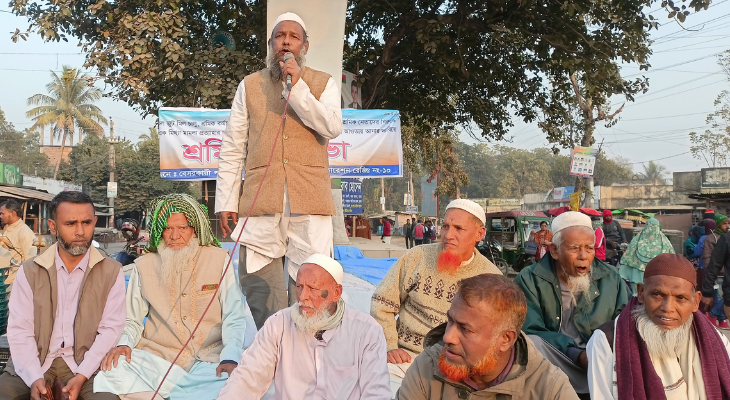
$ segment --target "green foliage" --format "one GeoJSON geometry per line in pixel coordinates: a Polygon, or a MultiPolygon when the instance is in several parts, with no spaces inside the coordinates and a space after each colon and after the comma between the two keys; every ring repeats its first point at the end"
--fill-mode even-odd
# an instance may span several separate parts
{"type": "Polygon", "coordinates": [[[656,184],[660,184],[662,185],[667,184],[666,174],[667,176],[668,170],[662,164],[651,161],[643,165],[644,171],[637,174],[643,179],[649,180],[656,184]]]}
{"type": "MultiPolygon", "coordinates": [[[[191,185],[187,182],[177,182],[160,179],[159,140],[155,130],[151,130],[150,136],[135,145],[128,141],[123,141],[115,145],[115,153],[118,188],[118,196],[115,201],[115,212],[119,214],[129,211],[144,211],[153,198],[163,194],[174,193],[189,193],[196,197],[191,191],[191,185]]],[[[109,144],[107,140],[93,135],[89,135],[70,152],[68,163],[63,163],[59,172],[59,179],[71,181],[81,184],[90,189],[90,195],[96,201],[107,203],[106,189],[109,178],[109,144]]]]}
{"type": "MultiPolygon", "coordinates": [[[[82,130],[99,135],[103,135],[103,129],[99,123],[107,124],[106,119],[99,108],[93,104],[101,98],[102,92],[93,86],[85,74],[78,74],[76,70],[64,65],[62,75],[58,76],[55,72],[51,72],[52,81],[45,86],[49,94],[36,94],[27,99],[28,105],[38,105],[26,113],[27,117],[31,118],[35,123],[31,129],[38,127],[52,126],[51,138],[61,136],[61,154],[63,154],[67,137],[70,135],[70,143],[73,147],[73,134],[76,128],[79,127],[79,143],[82,138],[82,130]]],[[[61,158],[54,173],[54,180],[57,176],[61,158]]]]}
{"type": "Polygon", "coordinates": [[[152,128],[150,134],[149,139],[141,141],[134,147],[134,154],[130,157],[121,158],[117,157],[117,161],[119,188],[118,196],[114,205],[120,212],[129,211],[141,211],[146,209],[154,198],[164,194],[177,193],[188,193],[197,199],[201,193],[194,193],[192,185],[188,182],[164,180],[160,177],[159,140],[156,129],[152,128]]]}
{"type": "Polygon", "coordinates": [[[52,174],[52,170],[49,165],[49,161],[45,155],[40,152],[39,141],[40,137],[37,133],[27,130],[23,132],[16,130],[14,126],[6,120],[4,112],[0,109],[0,162],[19,166],[23,174],[36,174],[42,177],[50,177],[52,174]]]}
{"type": "MultiPolygon", "coordinates": [[[[727,166],[730,159],[728,155],[728,149],[730,149],[730,92],[724,90],[714,102],[716,110],[707,116],[706,123],[711,127],[703,133],[691,132],[689,134],[692,145],[690,149],[694,158],[700,159],[705,161],[708,167],[722,167],[727,166]]],[[[721,58],[720,63],[723,67],[730,78],[730,51],[721,58]]]]}
{"type": "MultiPolygon", "coordinates": [[[[573,94],[569,76],[578,72],[585,87],[585,97],[600,105],[614,94],[632,100],[635,93],[645,90],[646,79],[623,80],[618,66],[621,62],[648,69],[649,43],[647,31],[659,25],[653,16],[644,14],[644,9],[657,4],[659,0],[487,1],[392,0],[388,1],[351,0],[347,13],[344,67],[360,74],[365,108],[394,108],[402,111],[404,125],[412,126],[418,136],[433,136],[435,128],[478,126],[478,134],[497,141],[506,135],[514,116],[526,122],[538,122],[551,142],[562,143],[564,134],[557,127],[566,126],[571,117],[569,107],[573,94]]],[[[33,30],[49,41],[76,38],[88,53],[86,66],[95,67],[111,88],[111,94],[145,113],[154,113],[161,105],[229,108],[238,82],[247,74],[262,67],[266,51],[266,1],[203,2],[162,0],[110,2],[106,0],[12,0],[10,4],[15,14],[27,16],[33,30]],[[212,43],[216,33],[229,32],[236,44],[235,51],[212,43]]],[[[661,2],[671,18],[683,20],[690,10],[706,8],[710,0],[691,0],[687,6],[676,6],[670,1],[661,2]]]]}

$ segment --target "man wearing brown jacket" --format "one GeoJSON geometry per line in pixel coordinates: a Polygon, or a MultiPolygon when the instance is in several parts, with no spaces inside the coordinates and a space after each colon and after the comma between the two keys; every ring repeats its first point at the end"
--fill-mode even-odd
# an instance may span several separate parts
{"type": "Polygon", "coordinates": [[[0,400],[38,399],[41,394],[47,395],[46,382],[60,378],[65,386],[63,390],[73,400],[116,400],[117,396],[107,392],[93,393],[93,382],[103,357],[116,343],[123,329],[126,314],[124,299],[125,285],[121,264],[100,254],[91,244],[96,220],[92,199],[83,193],[66,191],[57,195],[50,203],[48,226],[58,241],[41,255],[24,262],[18,271],[9,303],[8,340],[12,357],[0,379],[0,400]]]}
{"type": "Polygon", "coordinates": [[[305,56],[310,46],[304,21],[294,13],[285,13],[276,18],[269,42],[267,68],[247,76],[239,85],[232,103],[229,123],[222,140],[216,191],[216,207],[223,235],[230,233],[233,239],[240,237],[239,279],[257,327],[261,328],[268,317],[296,301],[294,283],[299,266],[313,253],[332,255],[333,233],[331,216],[336,213],[330,185],[328,142],[342,133],[339,86],[330,75],[305,66],[305,56]],[[282,267],[287,271],[289,286],[288,298],[282,267]],[[231,233],[229,218],[237,222],[236,229],[231,233]],[[243,222],[250,212],[251,217],[243,230],[243,222]],[[245,181],[241,191],[241,175],[245,170],[245,181]],[[281,120],[287,103],[286,119],[281,120]],[[281,261],[286,255],[286,267],[281,261]]]}
{"type": "Polygon", "coordinates": [[[560,399],[577,400],[578,398],[565,374],[546,360],[525,334],[520,331],[526,316],[527,308],[525,296],[515,284],[502,275],[484,274],[459,281],[459,287],[448,313],[448,322],[432,330],[426,338],[427,346],[410,367],[396,396],[398,400],[453,400],[469,398],[480,399],[498,399],[504,397],[519,399],[560,399]]]}

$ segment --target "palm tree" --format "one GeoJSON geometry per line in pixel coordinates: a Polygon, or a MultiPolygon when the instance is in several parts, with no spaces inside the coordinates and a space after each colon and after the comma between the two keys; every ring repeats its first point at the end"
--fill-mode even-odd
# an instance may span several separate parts
{"type": "Polygon", "coordinates": [[[73,133],[78,126],[79,137],[78,142],[82,141],[82,132],[93,132],[100,136],[103,134],[103,129],[99,123],[108,124],[99,108],[92,104],[99,100],[102,94],[101,90],[92,86],[86,74],[79,74],[76,69],[64,66],[60,77],[52,71],[52,81],[46,85],[47,90],[50,95],[38,94],[31,96],[27,101],[28,105],[38,105],[26,113],[27,117],[32,118],[35,122],[34,127],[52,125],[51,141],[54,135],[62,136],[61,145],[61,156],[56,166],[53,178],[56,178],[63,154],[66,140],[70,133],[70,145],[73,146],[73,133]]]}
{"type": "Polygon", "coordinates": [[[666,179],[665,175],[669,172],[664,165],[651,161],[647,164],[643,165],[644,171],[637,174],[643,179],[651,180],[655,184],[666,184],[666,179]]]}

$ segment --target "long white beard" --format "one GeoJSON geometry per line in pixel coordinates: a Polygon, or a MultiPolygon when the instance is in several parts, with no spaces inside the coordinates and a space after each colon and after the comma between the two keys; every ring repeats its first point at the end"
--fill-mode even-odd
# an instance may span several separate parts
{"type": "Polygon", "coordinates": [[[300,303],[296,303],[292,308],[291,316],[298,330],[304,334],[311,335],[323,329],[329,322],[329,320],[332,315],[329,311],[329,307],[333,304],[331,302],[323,303],[323,306],[315,311],[315,314],[309,317],[302,313],[300,309],[300,303]]]}
{"type": "MultiPolygon", "coordinates": [[[[279,64],[276,53],[274,53],[273,49],[269,48],[269,52],[266,58],[266,64],[267,70],[271,79],[276,82],[281,81],[282,75],[282,71],[279,64]]],[[[303,47],[300,52],[299,56],[294,58],[302,71],[305,67],[306,63],[306,49],[303,47]]]]}
{"type": "Polygon", "coordinates": [[[564,268],[563,271],[567,277],[568,281],[567,283],[572,295],[572,300],[574,305],[577,304],[578,299],[582,297],[587,299],[589,294],[592,275],[593,270],[592,269],[584,275],[573,276],[566,274],[564,268]]]}
{"type": "Polygon", "coordinates": [[[161,240],[158,246],[158,253],[161,258],[161,262],[156,274],[163,283],[170,283],[176,277],[180,276],[183,268],[189,264],[199,249],[199,241],[197,237],[192,237],[186,246],[179,249],[174,249],[168,248],[161,240]]]}
{"type": "Polygon", "coordinates": [[[692,318],[690,318],[681,326],[671,330],[662,328],[652,322],[647,314],[644,305],[639,305],[632,312],[632,316],[636,321],[638,333],[645,342],[649,353],[653,359],[670,358],[676,358],[683,353],[688,341],[691,330],[692,318]]]}

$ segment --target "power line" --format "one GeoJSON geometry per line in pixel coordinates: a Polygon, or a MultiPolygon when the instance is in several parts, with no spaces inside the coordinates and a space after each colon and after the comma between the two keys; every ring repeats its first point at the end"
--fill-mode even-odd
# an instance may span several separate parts
{"type": "Polygon", "coordinates": [[[662,160],[676,157],[687,154],[691,153],[691,151],[687,151],[687,152],[682,153],[671,156],[660,158],[652,160],[643,161],[637,162],[632,162],[626,164],[641,164],[649,162],[658,161],[662,160]]]}
{"type": "Polygon", "coordinates": [[[707,114],[713,112],[711,111],[705,111],[707,112],[702,112],[686,114],[676,115],[663,116],[653,117],[644,118],[628,119],[619,119],[622,121],[636,121],[653,120],[660,119],[673,118],[689,116],[707,114]]]}

